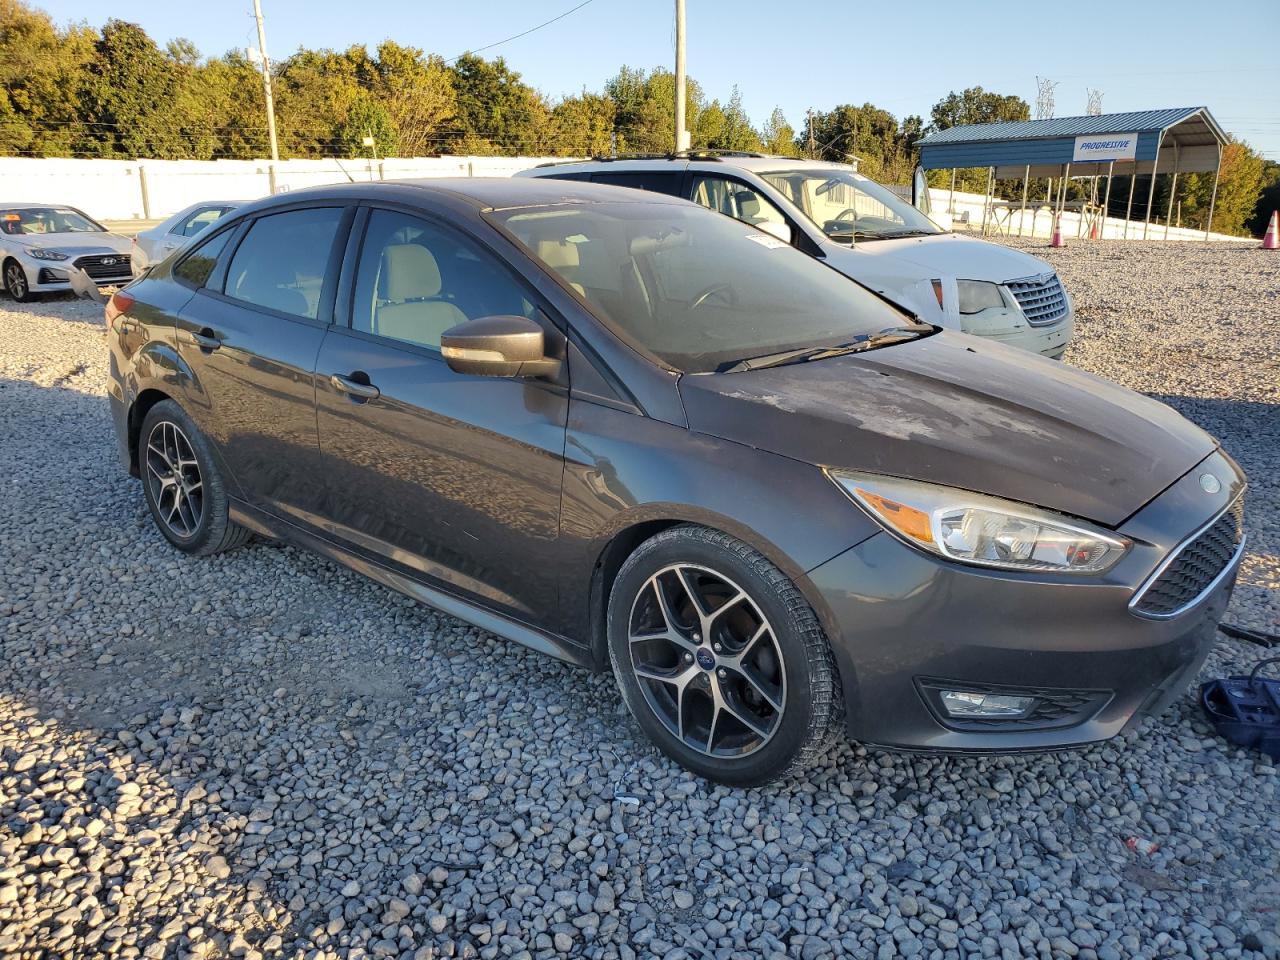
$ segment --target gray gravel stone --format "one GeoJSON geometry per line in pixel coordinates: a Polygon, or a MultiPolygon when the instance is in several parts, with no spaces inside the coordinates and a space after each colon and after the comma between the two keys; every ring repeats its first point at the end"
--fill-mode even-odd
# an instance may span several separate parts
{"type": "MultiPolygon", "coordinates": [[[[261,543],[206,561],[171,551],[153,529],[136,485],[119,471],[107,411],[100,307],[54,298],[29,305],[0,304],[0,836],[0,954],[172,958],[507,957],[698,957],[1035,956],[1280,958],[1276,764],[1215,738],[1188,697],[1118,740],[1077,752],[1025,757],[909,757],[840,744],[807,777],[748,792],[705,785],[661,758],[624,714],[610,680],[571,669],[405,599],[308,553],[261,543]],[[1159,844],[1149,855],[1127,849],[1129,836],[1159,844]]],[[[1250,474],[1249,548],[1228,619],[1273,631],[1280,619],[1280,269],[1246,245],[1079,243],[1060,250],[1033,247],[1059,267],[1079,309],[1078,334],[1066,361],[1162,398],[1218,436],[1250,474]]],[[[1258,649],[1221,637],[1204,673],[1237,672],[1259,657],[1258,649]]]]}

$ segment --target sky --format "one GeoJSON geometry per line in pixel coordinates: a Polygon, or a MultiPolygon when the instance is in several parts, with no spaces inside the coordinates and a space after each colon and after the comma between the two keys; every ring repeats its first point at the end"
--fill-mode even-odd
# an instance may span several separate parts
{"type": "MultiPolygon", "coordinates": [[[[869,102],[898,116],[917,114],[928,120],[931,105],[950,91],[976,86],[1035,102],[1037,75],[1056,79],[1055,115],[1085,114],[1088,87],[1103,90],[1103,112],[1206,105],[1222,126],[1269,158],[1280,162],[1280,3],[1275,0],[1157,0],[1031,4],[1024,2],[955,2],[867,3],[812,0],[796,5],[770,0],[687,0],[687,68],[709,97],[727,99],[736,83],[754,124],[761,125],[777,105],[799,131],[806,110],[869,102]]],[[[485,57],[503,56],[530,84],[552,98],[599,88],[623,63],[635,67],[674,66],[674,0],[590,0],[575,10],[582,0],[383,0],[367,4],[344,0],[262,0],[270,57],[280,60],[300,47],[343,49],[358,42],[373,46],[386,37],[448,58],[495,43],[570,11],[558,21],[482,52],[485,57]]],[[[121,0],[32,0],[60,22],[83,21],[99,27],[107,15],[141,24],[161,45],[177,36],[192,40],[206,56],[257,44],[251,0],[206,0],[202,3],[121,0]]]]}

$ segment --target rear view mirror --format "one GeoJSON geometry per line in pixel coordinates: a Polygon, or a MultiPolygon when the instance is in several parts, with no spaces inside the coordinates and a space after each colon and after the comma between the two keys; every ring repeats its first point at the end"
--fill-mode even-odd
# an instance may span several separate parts
{"type": "Polygon", "coordinates": [[[559,371],[560,361],[545,356],[544,330],[533,321],[521,316],[499,315],[474,319],[457,325],[445,331],[441,337],[441,352],[449,367],[456,372],[469,375],[507,377],[553,376],[559,371]]]}

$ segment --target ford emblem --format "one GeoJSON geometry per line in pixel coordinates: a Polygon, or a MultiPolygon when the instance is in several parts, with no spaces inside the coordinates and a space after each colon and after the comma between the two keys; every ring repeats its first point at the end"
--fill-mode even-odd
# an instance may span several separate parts
{"type": "Polygon", "coordinates": [[[1199,476],[1199,484],[1206,494],[1215,494],[1221,491],[1221,483],[1217,477],[1210,473],[1206,473],[1199,476]]]}

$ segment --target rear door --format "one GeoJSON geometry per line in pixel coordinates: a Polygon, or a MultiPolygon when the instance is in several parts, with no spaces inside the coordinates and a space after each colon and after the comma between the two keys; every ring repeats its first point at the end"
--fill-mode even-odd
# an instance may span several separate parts
{"type": "MultiPolygon", "coordinates": [[[[319,452],[315,416],[314,363],[330,320],[345,231],[354,210],[335,204],[302,207],[266,214],[238,227],[216,270],[180,312],[176,326],[177,351],[193,373],[185,407],[216,446],[243,499],[270,512],[301,519],[313,515],[324,488],[318,483],[319,452]]],[[[185,260],[174,269],[178,277],[185,260]]]]}
{"type": "Polygon", "coordinates": [[[502,613],[538,626],[554,623],[558,612],[556,551],[568,399],[567,370],[558,381],[468,376],[452,372],[439,352],[441,333],[458,323],[483,316],[509,314],[528,316],[545,326],[548,354],[564,357],[564,336],[539,307],[536,297],[492,250],[448,223],[408,211],[372,207],[358,219],[346,257],[353,265],[340,300],[350,323],[337,322],[324,340],[317,365],[317,405],[323,475],[330,488],[324,520],[330,532],[373,558],[502,613]]]}

